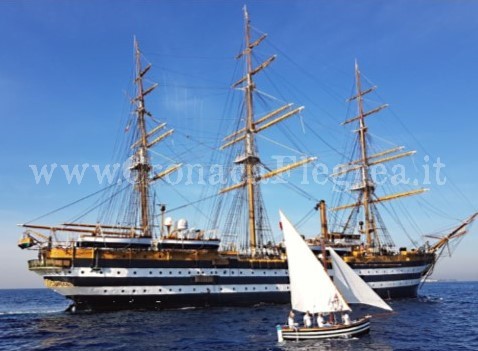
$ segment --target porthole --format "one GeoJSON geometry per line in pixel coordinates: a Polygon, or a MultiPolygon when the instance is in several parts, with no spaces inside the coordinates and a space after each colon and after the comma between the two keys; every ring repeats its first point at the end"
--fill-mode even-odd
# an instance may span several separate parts
{"type": "Polygon", "coordinates": [[[84,274],[84,271],[79,272],[82,274],[84,274]]]}

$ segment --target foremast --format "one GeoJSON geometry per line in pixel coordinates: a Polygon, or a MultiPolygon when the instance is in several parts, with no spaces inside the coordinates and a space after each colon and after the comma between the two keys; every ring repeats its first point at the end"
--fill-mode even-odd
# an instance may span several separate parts
{"type": "Polygon", "coordinates": [[[143,57],[138,42],[135,37],[134,42],[135,76],[134,81],[137,91],[131,102],[134,107],[134,119],[128,123],[127,131],[133,125],[134,133],[133,142],[130,148],[132,156],[130,169],[134,176],[134,183],[133,192],[139,196],[134,196],[133,201],[128,208],[124,218],[118,217],[116,224],[94,223],[64,223],[58,226],[54,226],[31,224],[21,224],[22,227],[29,228],[25,234],[29,237],[33,237],[35,241],[45,240],[41,233],[35,232],[31,229],[49,230],[54,239],[57,232],[69,232],[95,236],[99,235],[129,237],[144,237],[149,238],[153,236],[153,224],[150,187],[153,182],[161,179],[180,168],[182,164],[173,164],[161,172],[154,174],[150,156],[150,149],[157,144],[174,133],[174,129],[169,129],[161,134],[157,133],[166,128],[166,123],[160,123],[156,121],[146,107],[146,97],[158,86],[157,82],[146,88],[144,84],[144,78],[153,65],[148,64],[143,67],[143,57]],[[148,131],[148,123],[153,126],[148,131]],[[130,213],[133,213],[133,219],[130,218],[130,213]],[[35,239],[40,236],[41,240],[35,239]]]}
{"type": "Polygon", "coordinates": [[[135,183],[136,188],[139,193],[140,219],[140,226],[143,237],[152,237],[152,221],[150,199],[150,184],[179,169],[182,164],[175,164],[161,173],[151,175],[152,168],[149,151],[149,149],[173,133],[173,129],[168,130],[163,134],[156,136],[157,132],[166,127],[166,123],[157,123],[155,127],[148,131],[146,125],[146,117],[152,117],[152,115],[146,108],[145,101],[145,97],[159,85],[156,83],[146,89],[144,86],[144,77],[151,68],[151,64],[146,65],[143,69],[142,62],[142,56],[138,42],[135,37],[134,44],[136,73],[135,82],[137,95],[132,102],[135,106],[135,111],[137,122],[137,129],[138,138],[131,147],[134,150],[133,163],[130,169],[136,171],[137,175],[135,183]]]}
{"type": "Polygon", "coordinates": [[[143,71],[141,64],[141,55],[136,37],[134,40],[135,59],[136,65],[136,76],[135,80],[138,95],[134,100],[136,103],[136,111],[139,133],[140,131],[139,147],[137,148],[136,159],[136,164],[131,168],[138,172],[137,183],[137,187],[140,194],[141,221],[140,224],[144,237],[152,237],[149,209],[149,200],[150,196],[149,183],[149,174],[152,168],[148,151],[148,144],[145,120],[145,115],[146,111],[145,106],[145,98],[143,80],[143,76],[149,68],[148,67],[143,71]]]}
{"type": "MultiPolygon", "coordinates": [[[[343,122],[342,125],[346,125],[353,122],[358,122],[358,128],[354,132],[358,133],[358,142],[360,158],[339,166],[340,171],[336,172],[331,176],[340,176],[357,170],[360,174],[360,182],[350,189],[358,194],[356,203],[339,206],[331,209],[334,211],[349,209],[353,209],[350,214],[344,227],[344,231],[349,227],[352,218],[355,212],[362,208],[363,210],[363,222],[364,228],[361,228],[361,233],[365,235],[367,247],[371,249],[379,249],[383,244],[379,237],[377,223],[380,219],[376,208],[376,204],[408,196],[419,194],[429,190],[424,188],[389,195],[381,197],[375,196],[375,184],[370,175],[370,171],[371,167],[404,157],[413,155],[416,151],[411,151],[399,153],[404,147],[397,147],[374,154],[369,155],[368,132],[368,128],[365,121],[366,117],[375,114],[389,106],[385,104],[368,111],[364,110],[364,95],[374,91],[378,87],[374,86],[366,90],[362,90],[361,75],[357,61],[355,63],[355,82],[356,94],[347,100],[347,102],[357,101],[357,115],[343,122]]],[[[387,235],[387,245],[393,245],[391,237],[387,235]]],[[[381,229],[385,232],[384,224],[381,224],[381,229]]]]}
{"type": "Polygon", "coordinates": [[[242,89],[244,93],[245,113],[245,127],[224,138],[226,142],[220,149],[224,149],[239,142],[244,141],[244,154],[236,159],[235,163],[243,165],[244,169],[244,177],[241,182],[221,190],[220,193],[224,193],[238,189],[246,189],[247,194],[249,247],[251,254],[255,255],[257,249],[261,244],[259,238],[259,226],[258,211],[262,211],[262,198],[258,184],[262,180],[270,178],[310,162],[316,158],[311,157],[275,170],[271,170],[267,173],[261,175],[258,166],[262,165],[256,148],[255,134],[288,118],[299,113],[305,107],[291,108],[292,104],[286,104],[258,119],[255,118],[254,105],[254,91],[256,87],[253,77],[272,63],[277,55],[272,56],[254,68],[252,60],[253,51],[268,35],[264,34],[252,42],[250,18],[246,6],[244,6],[244,39],[245,43],[244,50],[235,59],[245,59],[246,72],[244,76],[238,81],[232,85],[233,88],[242,89]]]}

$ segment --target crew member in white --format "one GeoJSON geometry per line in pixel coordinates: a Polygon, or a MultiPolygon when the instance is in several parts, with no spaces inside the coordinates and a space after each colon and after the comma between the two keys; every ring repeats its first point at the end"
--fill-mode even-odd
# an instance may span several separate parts
{"type": "Polygon", "coordinates": [[[308,310],[303,317],[304,325],[307,329],[308,328],[312,327],[312,319],[311,315],[308,310]]]}
{"type": "Polygon", "coordinates": [[[344,313],[342,316],[342,320],[344,324],[345,325],[349,325],[351,324],[350,317],[348,313],[344,313]]]}

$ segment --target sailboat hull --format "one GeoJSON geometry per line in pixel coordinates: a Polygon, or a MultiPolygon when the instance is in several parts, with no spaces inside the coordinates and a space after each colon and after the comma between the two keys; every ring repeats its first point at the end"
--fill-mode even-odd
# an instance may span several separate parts
{"type": "Polygon", "coordinates": [[[283,327],[280,331],[284,340],[297,340],[319,339],[342,338],[358,337],[365,334],[369,333],[370,329],[370,317],[365,317],[348,325],[343,325],[343,324],[327,327],[317,328],[293,328],[283,327]]]}

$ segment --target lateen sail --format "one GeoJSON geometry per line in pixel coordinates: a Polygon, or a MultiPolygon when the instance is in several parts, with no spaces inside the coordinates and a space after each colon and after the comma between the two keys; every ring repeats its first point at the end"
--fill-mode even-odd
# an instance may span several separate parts
{"type": "Polygon", "coordinates": [[[365,304],[392,311],[392,308],[386,303],[356,274],[352,268],[350,268],[332,248],[328,248],[332,260],[334,275],[334,283],[348,303],[358,303],[365,304]]]}
{"type": "Polygon", "coordinates": [[[290,283],[292,309],[302,312],[320,313],[346,311],[350,311],[350,308],[341,295],[331,280],[328,274],[320,262],[284,214],[280,211],[280,217],[283,229],[288,260],[288,264],[290,283]]]}

